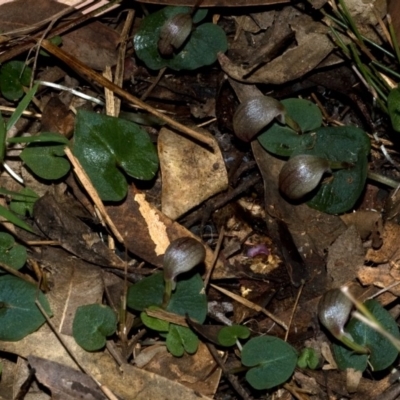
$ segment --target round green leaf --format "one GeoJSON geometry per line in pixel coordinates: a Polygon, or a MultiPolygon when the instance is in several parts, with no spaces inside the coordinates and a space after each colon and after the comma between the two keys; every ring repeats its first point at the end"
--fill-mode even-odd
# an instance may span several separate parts
{"type": "Polygon", "coordinates": [[[120,201],[126,196],[128,186],[125,176],[122,171],[137,179],[148,180],[154,177],[158,169],[158,160],[157,153],[146,131],[134,123],[126,120],[86,111],[79,110],[76,117],[75,135],[73,152],[79,160],[101,197],[105,201],[120,201]]]}
{"type": "Polygon", "coordinates": [[[171,354],[177,357],[183,356],[185,350],[188,354],[194,354],[197,350],[199,342],[198,338],[189,328],[172,324],[171,324],[166,340],[166,345],[171,354]]]}
{"type": "MultiPolygon", "coordinates": [[[[376,372],[385,369],[393,364],[398,355],[398,352],[392,343],[378,332],[353,317],[346,327],[346,331],[352,336],[355,342],[369,349],[370,353],[369,357],[366,355],[356,355],[349,349],[341,345],[334,345],[334,356],[340,369],[352,368],[363,371],[367,366],[368,361],[376,372]]],[[[375,300],[368,300],[364,304],[380,325],[389,333],[398,339],[400,338],[399,329],[396,322],[390,314],[375,300]]]]}
{"type": "Polygon", "coordinates": [[[27,282],[19,278],[9,275],[0,276],[0,340],[7,341],[17,341],[22,339],[29,334],[37,330],[45,321],[45,319],[35,303],[36,295],[48,315],[52,316],[51,310],[47,300],[43,293],[37,290],[36,285],[27,282]]]}
{"type": "MultiPolygon", "coordinates": [[[[297,148],[305,148],[311,146],[313,141],[311,135],[299,135],[290,128],[277,122],[275,122],[264,132],[258,136],[258,140],[263,147],[274,154],[282,156],[290,156],[297,148]]],[[[310,132],[318,128],[322,125],[322,115],[318,107],[313,103],[304,99],[291,98],[280,101],[285,106],[286,112],[292,119],[298,123],[303,133],[310,132]]]]}
{"type": "Polygon", "coordinates": [[[400,132],[400,91],[398,87],[392,89],[389,94],[388,97],[388,109],[391,120],[392,126],[395,131],[400,132]]]}
{"type": "Polygon", "coordinates": [[[243,346],[242,355],[242,364],[248,367],[253,367],[246,374],[246,378],[250,385],[259,390],[268,389],[283,383],[289,379],[295,369],[297,361],[297,355],[295,349],[287,343],[278,338],[270,336],[262,336],[251,339],[243,346]]]}
{"type": "Polygon", "coordinates": [[[99,304],[91,304],[78,307],[73,322],[73,335],[77,343],[84,349],[88,351],[95,351],[101,349],[106,343],[106,337],[111,335],[116,331],[117,325],[117,316],[111,308],[107,306],[99,304]]]}
{"type": "MultiPolygon", "coordinates": [[[[1,262],[17,270],[24,266],[27,258],[27,253],[25,247],[16,243],[14,239],[10,234],[2,232],[0,235],[0,262],[1,262]]],[[[2,274],[6,271],[0,270],[0,274],[2,274]]]]}
{"type": "Polygon", "coordinates": [[[21,98],[24,94],[23,86],[28,86],[30,82],[32,71],[30,67],[26,66],[24,62],[20,61],[10,61],[2,66],[0,69],[0,89],[3,95],[6,99],[11,101],[15,101],[21,98]]]}
{"type": "Polygon", "coordinates": [[[30,144],[20,153],[20,157],[33,173],[42,178],[48,180],[56,180],[61,178],[69,172],[70,168],[70,163],[65,157],[64,149],[65,145],[54,144],[50,143],[37,143],[35,142],[30,144]]]}
{"type": "Polygon", "coordinates": [[[303,133],[309,132],[318,128],[322,126],[322,114],[320,110],[317,105],[312,102],[308,100],[296,98],[291,98],[280,101],[285,107],[287,112],[293,120],[297,122],[301,129],[303,133]]]}
{"type": "Polygon", "coordinates": [[[229,347],[234,345],[238,339],[247,339],[250,335],[250,330],[246,326],[240,325],[234,325],[230,326],[222,327],[218,334],[218,341],[221,345],[229,347]]]}
{"type": "MultiPolygon", "coordinates": [[[[143,20],[139,30],[134,39],[135,50],[138,57],[150,68],[156,70],[166,67],[176,70],[192,70],[207,65],[209,65],[216,61],[218,52],[225,52],[227,49],[227,41],[225,33],[219,26],[209,23],[204,24],[195,28],[181,51],[169,58],[165,58],[161,57],[157,46],[159,38],[160,29],[167,20],[177,14],[182,13],[189,12],[188,7],[166,7],[150,15],[143,20]]],[[[195,23],[199,21],[203,15],[199,14],[193,18],[195,23]]]]}

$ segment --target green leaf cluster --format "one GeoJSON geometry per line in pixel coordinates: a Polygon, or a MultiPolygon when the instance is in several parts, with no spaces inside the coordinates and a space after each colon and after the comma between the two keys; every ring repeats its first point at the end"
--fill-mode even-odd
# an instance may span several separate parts
{"type": "MultiPolygon", "coordinates": [[[[153,307],[160,308],[163,302],[163,296],[165,284],[163,274],[158,273],[142,280],[129,288],[127,299],[127,305],[134,310],[143,311],[141,315],[143,323],[150,328],[165,333],[167,349],[175,356],[182,356],[185,351],[190,354],[196,352],[198,345],[198,337],[188,328],[163,321],[146,315],[144,309],[153,307]]],[[[167,311],[183,316],[187,314],[193,319],[200,323],[204,323],[207,312],[207,302],[206,295],[202,293],[203,287],[203,282],[199,274],[194,274],[187,278],[179,280],[166,308],[167,311]]]]}
{"type": "Polygon", "coordinates": [[[258,137],[260,144],[268,151],[278,156],[289,157],[304,154],[321,157],[333,162],[343,162],[352,167],[334,170],[331,178],[323,182],[316,191],[310,194],[307,204],[311,207],[329,214],[339,214],[347,211],[354,206],[365,186],[367,174],[367,160],[370,150],[370,141],[365,132],[358,128],[350,126],[336,127],[321,127],[322,119],[321,114],[317,106],[307,100],[299,99],[289,99],[281,101],[289,116],[298,123],[303,133],[299,135],[292,129],[276,122],[258,137]]]}
{"type": "MultiPolygon", "coordinates": [[[[225,52],[228,46],[226,36],[221,27],[211,23],[205,23],[194,28],[188,40],[181,50],[168,59],[161,56],[158,50],[158,42],[161,28],[172,16],[182,13],[190,13],[189,7],[174,7],[168,6],[148,16],[143,20],[139,29],[134,38],[134,45],[137,56],[150,68],[156,70],[166,67],[176,70],[193,70],[214,63],[219,52],[225,52]]],[[[197,23],[206,17],[206,10],[200,10],[193,16],[193,22],[197,23]]]]}

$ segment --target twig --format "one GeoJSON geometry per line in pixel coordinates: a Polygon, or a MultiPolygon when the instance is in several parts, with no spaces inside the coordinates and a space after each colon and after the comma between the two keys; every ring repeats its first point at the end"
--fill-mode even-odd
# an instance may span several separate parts
{"type": "Polygon", "coordinates": [[[214,345],[210,344],[212,343],[205,342],[206,345],[209,351],[213,357],[214,359],[221,369],[224,375],[228,380],[231,384],[234,389],[244,400],[250,400],[251,398],[249,395],[240,384],[237,377],[229,372],[222,361],[214,345]]]}
{"type": "Polygon", "coordinates": [[[165,67],[161,69],[160,70],[157,76],[145,92],[141,97],[140,99],[144,102],[155,87],[158,84],[166,70],[166,67],[165,67]]]}
{"type": "Polygon", "coordinates": [[[218,259],[223,239],[224,239],[225,231],[225,227],[224,229],[223,225],[220,231],[218,240],[217,245],[214,251],[213,259],[211,263],[210,267],[207,272],[204,281],[204,287],[206,291],[211,276],[214,268],[218,259]]]}
{"type": "Polygon", "coordinates": [[[164,121],[170,126],[176,129],[182,133],[208,146],[212,149],[214,144],[213,140],[199,132],[180,123],[169,117],[127,92],[87,66],[79,60],[73,57],[47,40],[43,40],[42,47],[50,53],[64,62],[78,73],[82,74],[85,78],[109,89],[127,101],[132,103],[164,121]]]}
{"type": "Polygon", "coordinates": [[[17,270],[1,262],[0,263],[0,268],[13,275],[30,283],[34,283],[36,286],[37,282],[35,280],[28,275],[23,274],[17,270]]]}
{"type": "Polygon", "coordinates": [[[118,230],[109,216],[105,208],[103,203],[98,194],[96,190],[93,186],[88,176],[80,164],[79,160],[73,155],[70,149],[67,146],[64,151],[67,157],[73,166],[74,170],[82,184],[98,209],[112,232],[116,238],[120,243],[124,243],[124,239],[118,230]]]}
{"type": "MultiPolygon", "coordinates": [[[[120,36],[120,45],[118,55],[118,59],[115,72],[114,83],[122,88],[125,63],[125,58],[126,54],[127,42],[132,26],[135,14],[135,10],[129,10],[123,29],[120,36]]],[[[121,102],[119,98],[115,98],[115,116],[119,116],[121,102]]]]}
{"type": "Polygon", "coordinates": [[[287,325],[280,319],[279,318],[275,316],[264,308],[255,303],[252,302],[242,297],[222,288],[213,284],[210,284],[210,286],[221,292],[227,296],[248,307],[259,312],[261,312],[268,316],[268,317],[279,325],[287,331],[288,329],[287,325]]]}
{"type": "Polygon", "coordinates": [[[290,329],[293,319],[294,315],[298,305],[298,303],[304,287],[304,283],[303,282],[298,291],[298,292],[294,306],[289,320],[288,327],[287,331],[286,331],[284,340],[287,341],[289,334],[290,329]]]}

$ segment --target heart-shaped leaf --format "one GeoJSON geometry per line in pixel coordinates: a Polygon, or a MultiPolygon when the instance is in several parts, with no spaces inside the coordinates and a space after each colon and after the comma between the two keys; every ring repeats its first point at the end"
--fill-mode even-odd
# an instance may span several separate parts
{"type": "Polygon", "coordinates": [[[158,169],[158,159],[156,151],[147,132],[137,125],[129,121],[87,111],[79,110],[76,117],[75,138],[73,152],[79,160],[101,197],[105,201],[119,201],[126,196],[128,185],[125,176],[121,170],[136,179],[148,180],[153,178],[158,169]]]}
{"type": "Polygon", "coordinates": [[[171,324],[166,340],[166,344],[168,349],[173,356],[179,357],[183,355],[185,351],[190,354],[194,354],[197,350],[199,342],[198,338],[189,328],[172,324],[171,324]]]}
{"type": "MultiPolygon", "coordinates": [[[[27,259],[27,253],[25,247],[16,243],[12,235],[2,232],[0,234],[0,262],[1,262],[17,270],[23,267],[27,259]]],[[[0,275],[5,272],[0,268],[0,275]]]]}
{"type": "Polygon", "coordinates": [[[70,168],[70,162],[65,158],[64,149],[65,145],[63,145],[52,143],[37,143],[35,142],[30,144],[20,153],[20,157],[34,174],[44,179],[51,180],[56,180],[61,178],[69,172],[70,168]]]}
{"type": "Polygon", "coordinates": [[[256,337],[250,340],[243,346],[242,355],[242,364],[248,367],[253,367],[246,374],[247,381],[257,390],[262,390],[271,388],[287,381],[294,371],[297,361],[297,355],[294,348],[279,338],[265,335],[267,336],[256,337]]]}
{"type": "MultiPolygon", "coordinates": [[[[219,26],[209,23],[203,24],[195,28],[183,48],[171,57],[167,58],[162,57],[158,50],[158,44],[161,28],[172,16],[182,13],[189,13],[188,7],[166,7],[150,15],[143,20],[139,29],[134,39],[135,50],[138,57],[150,68],[156,70],[166,67],[176,70],[192,70],[207,65],[209,65],[216,61],[218,52],[225,52],[227,49],[227,41],[225,33],[219,26]]],[[[192,20],[196,23],[205,17],[204,10],[199,10],[192,20]]]]}
{"type": "Polygon", "coordinates": [[[218,334],[218,341],[221,345],[229,347],[234,345],[238,339],[247,339],[250,335],[250,330],[246,326],[240,325],[234,325],[230,326],[222,327],[218,334]]]}
{"type": "Polygon", "coordinates": [[[10,61],[2,66],[0,69],[0,89],[2,94],[6,99],[11,101],[15,101],[21,98],[24,93],[23,86],[29,86],[32,72],[31,68],[25,65],[25,63],[21,61],[10,61]]]}
{"type": "Polygon", "coordinates": [[[0,276],[0,340],[7,341],[17,341],[22,339],[39,328],[46,320],[34,302],[37,297],[48,315],[52,316],[51,310],[47,300],[43,293],[37,290],[36,285],[27,282],[19,278],[9,275],[0,276]]]}
{"type": "Polygon", "coordinates": [[[111,335],[116,331],[117,325],[117,316],[113,310],[109,307],[101,304],[90,304],[78,307],[73,322],[73,335],[77,343],[84,349],[88,351],[93,351],[100,350],[106,343],[106,337],[111,335]]]}
{"type": "MultiPolygon", "coordinates": [[[[378,332],[355,318],[352,318],[346,327],[346,331],[351,335],[354,341],[370,350],[369,356],[365,354],[357,354],[343,345],[334,344],[333,349],[335,359],[340,369],[353,368],[360,371],[364,371],[369,363],[376,372],[388,368],[394,362],[398,355],[398,352],[392,343],[378,332]]],[[[384,329],[398,339],[400,338],[399,329],[396,322],[390,314],[376,300],[367,300],[364,304],[380,325],[384,329]]]]}

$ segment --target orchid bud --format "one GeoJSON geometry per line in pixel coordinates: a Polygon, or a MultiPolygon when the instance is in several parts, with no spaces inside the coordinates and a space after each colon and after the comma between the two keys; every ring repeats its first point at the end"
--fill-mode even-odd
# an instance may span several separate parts
{"type": "Polygon", "coordinates": [[[160,33],[160,37],[158,43],[158,48],[159,52],[162,56],[167,57],[172,56],[174,51],[180,49],[189,36],[192,30],[193,23],[191,15],[186,13],[179,13],[168,19],[161,28],[160,33]]]}

